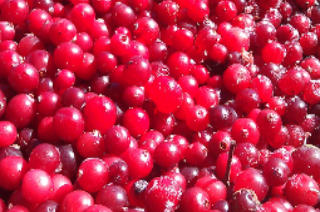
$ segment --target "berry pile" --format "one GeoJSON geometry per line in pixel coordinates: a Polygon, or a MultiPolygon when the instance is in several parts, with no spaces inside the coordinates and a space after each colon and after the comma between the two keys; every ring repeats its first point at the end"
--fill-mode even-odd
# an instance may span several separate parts
{"type": "Polygon", "coordinates": [[[320,203],[320,101],[320,8],[316,0],[56,0],[0,0],[0,212],[224,212],[319,212],[320,203]]]}

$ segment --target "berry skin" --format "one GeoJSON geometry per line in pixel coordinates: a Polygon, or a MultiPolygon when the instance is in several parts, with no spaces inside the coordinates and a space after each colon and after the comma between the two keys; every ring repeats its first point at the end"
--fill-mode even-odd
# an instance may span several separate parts
{"type": "Polygon", "coordinates": [[[135,57],[131,59],[125,67],[123,74],[123,78],[124,77],[127,84],[131,85],[135,85],[140,86],[145,84],[149,80],[151,73],[151,67],[148,61],[144,58],[139,57],[135,57]]]}
{"type": "Polygon", "coordinates": [[[30,169],[24,176],[22,180],[22,184],[21,188],[23,197],[27,200],[32,203],[40,203],[44,201],[49,199],[52,193],[53,189],[53,183],[51,177],[44,171],[37,169],[30,169]]]}
{"type": "Polygon", "coordinates": [[[28,15],[29,11],[29,7],[27,2],[23,0],[12,0],[8,1],[4,1],[1,8],[1,18],[8,21],[12,22],[14,24],[21,24],[24,22],[28,15]]]}
{"type": "Polygon", "coordinates": [[[94,205],[94,200],[92,196],[88,193],[84,191],[80,190],[75,190],[66,195],[61,204],[59,208],[59,210],[63,212],[72,211],[84,211],[91,206],[94,205]]]}
{"type": "Polygon", "coordinates": [[[145,177],[149,175],[153,167],[153,161],[151,156],[149,152],[146,150],[139,148],[137,149],[133,148],[129,148],[127,151],[122,154],[122,157],[128,165],[129,169],[129,176],[133,179],[139,179],[145,177]]]}
{"type": "Polygon", "coordinates": [[[167,211],[172,211],[176,209],[181,198],[182,190],[179,184],[171,178],[166,176],[162,177],[159,177],[155,178],[149,183],[147,188],[145,192],[146,203],[146,207],[155,211],[155,212],[169,210],[167,211]]]}
{"type": "Polygon", "coordinates": [[[318,202],[319,189],[318,185],[314,179],[305,174],[296,174],[291,177],[290,178],[286,184],[285,191],[285,195],[288,200],[293,204],[295,205],[300,204],[304,204],[308,205],[313,206],[318,202]]]}
{"type": "Polygon", "coordinates": [[[170,113],[175,111],[181,105],[182,101],[182,90],[180,86],[173,78],[166,76],[158,76],[153,82],[150,88],[149,93],[150,98],[155,102],[159,111],[165,113],[170,113]]]}
{"type": "Polygon", "coordinates": [[[260,203],[258,199],[257,200],[257,195],[252,190],[248,189],[240,189],[240,190],[233,193],[230,205],[230,209],[233,211],[245,212],[246,211],[258,211],[260,207],[260,203]]]}
{"type": "Polygon", "coordinates": [[[270,62],[278,64],[281,64],[286,54],[286,50],[283,45],[280,44],[276,42],[270,42],[272,43],[268,43],[263,47],[262,52],[262,57],[264,61],[264,62],[268,63],[270,62]]]}
{"type": "Polygon", "coordinates": [[[80,111],[72,107],[66,107],[59,109],[54,116],[53,124],[54,126],[55,131],[60,139],[70,143],[76,141],[82,133],[84,129],[84,120],[80,111]]]}
{"type": "Polygon", "coordinates": [[[263,135],[266,134],[273,134],[277,133],[281,129],[282,121],[280,116],[275,111],[267,109],[265,109],[260,112],[257,118],[257,124],[259,127],[260,131],[263,135]]]}
{"type": "Polygon", "coordinates": [[[290,170],[286,163],[282,160],[278,158],[271,158],[264,166],[263,172],[265,177],[268,182],[268,184],[274,186],[278,186],[283,184],[287,181],[288,177],[290,174],[290,170]]]}
{"type": "Polygon", "coordinates": [[[222,44],[224,44],[230,52],[231,52],[235,51],[240,52],[243,50],[248,50],[250,46],[249,34],[240,28],[236,27],[232,27],[229,29],[221,32],[222,44]]]}
{"type": "Polygon", "coordinates": [[[4,170],[6,170],[6,172],[1,172],[0,175],[1,182],[0,185],[1,188],[9,190],[13,190],[18,188],[21,182],[23,177],[27,170],[27,163],[22,157],[16,156],[9,156],[0,160],[0,168],[4,170]]]}
{"type": "Polygon", "coordinates": [[[100,131],[100,133],[104,133],[110,128],[113,126],[116,120],[116,108],[112,100],[107,97],[103,96],[97,96],[87,101],[83,111],[84,118],[87,130],[93,130],[95,129],[100,131]]]}
{"type": "Polygon", "coordinates": [[[295,150],[292,154],[293,163],[294,169],[297,172],[305,173],[317,179],[320,175],[320,173],[316,170],[318,170],[318,162],[320,151],[317,147],[310,145],[303,145],[295,150]]]}
{"type": "Polygon", "coordinates": [[[195,185],[200,187],[205,191],[207,192],[211,204],[216,204],[216,203],[225,199],[226,199],[227,191],[226,187],[223,182],[208,176],[207,177],[203,177],[198,179],[195,185]]]}
{"type": "Polygon", "coordinates": [[[0,145],[1,147],[5,147],[9,146],[15,142],[17,137],[17,130],[16,128],[11,122],[7,121],[0,121],[0,136],[1,134],[0,145]]]}
{"type": "Polygon", "coordinates": [[[90,158],[85,160],[80,164],[78,172],[78,176],[77,181],[81,187],[83,189],[88,192],[93,193],[98,191],[107,183],[108,179],[108,172],[107,167],[103,160],[96,158],[90,158]],[[93,181],[94,179],[95,183],[89,183],[93,181]]]}
{"type": "Polygon", "coordinates": [[[130,135],[127,129],[126,128],[119,125],[118,126],[114,126],[107,131],[104,137],[104,141],[108,152],[116,154],[119,154],[123,152],[129,148],[130,142],[130,135]]]}
{"type": "Polygon", "coordinates": [[[257,144],[260,138],[260,134],[259,129],[255,122],[251,119],[244,118],[240,118],[233,123],[231,131],[231,135],[237,142],[241,143],[248,142],[254,144],[254,145],[257,144]]]}
{"type": "Polygon", "coordinates": [[[36,107],[34,98],[30,95],[26,94],[19,94],[15,96],[8,102],[8,104],[6,108],[6,112],[5,116],[7,120],[14,124],[16,128],[21,128],[25,127],[31,122],[35,115],[36,110],[35,106],[36,107]]]}
{"type": "Polygon", "coordinates": [[[257,196],[260,201],[262,201],[266,196],[269,189],[269,187],[264,177],[258,170],[251,168],[250,168],[241,172],[238,176],[235,181],[234,188],[235,192],[245,188],[253,190],[257,196]]]}
{"type": "Polygon", "coordinates": [[[251,77],[249,71],[243,66],[239,64],[233,64],[227,68],[223,75],[223,82],[226,87],[230,92],[235,93],[236,93],[245,88],[249,87],[250,81],[251,81],[251,77]]]}
{"type": "Polygon", "coordinates": [[[127,128],[131,135],[135,137],[139,137],[146,133],[148,130],[150,126],[150,122],[148,114],[143,110],[140,108],[133,108],[126,111],[123,116],[123,125],[127,128]]]}
{"type": "Polygon", "coordinates": [[[29,164],[30,168],[37,169],[41,169],[47,172],[48,173],[52,173],[57,169],[60,164],[60,154],[58,150],[55,146],[46,143],[42,143],[35,147],[32,151],[29,157],[29,164]]]}
{"type": "Polygon", "coordinates": [[[55,50],[53,56],[56,66],[62,69],[68,69],[72,71],[76,71],[80,66],[83,59],[83,51],[78,45],[71,42],[64,42],[60,44],[59,44],[55,50]]]}
{"type": "Polygon", "coordinates": [[[185,191],[182,197],[181,202],[181,210],[191,212],[201,212],[208,211],[209,209],[210,201],[208,195],[205,191],[198,187],[192,187],[185,191]]]}
{"type": "Polygon", "coordinates": [[[111,209],[112,211],[119,212],[123,209],[121,208],[128,206],[128,199],[126,191],[122,187],[115,185],[109,184],[111,185],[107,185],[97,193],[95,200],[96,203],[99,204],[103,205],[111,209]]]}

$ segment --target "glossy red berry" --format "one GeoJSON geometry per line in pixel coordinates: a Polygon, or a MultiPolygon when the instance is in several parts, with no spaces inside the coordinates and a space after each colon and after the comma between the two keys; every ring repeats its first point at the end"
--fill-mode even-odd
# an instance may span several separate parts
{"type": "Polygon", "coordinates": [[[111,209],[112,211],[119,212],[123,209],[121,208],[128,206],[128,197],[126,191],[126,190],[119,186],[110,184],[111,185],[107,185],[97,193],[95,200],[96,203],[99,204],[103,205],[111,209]]]}
{"type": "Polygon", "coordinates": [[[224,85],[230,92],[235,93],[245,88],[249,87],[250,81],[251,81],[251,77],[249,71],[243,66],[239,64],[233,64],[226,69],[223,75],[223,83],[224,85]]]}
{"type": "Polygon", "coordinates": [[[146,207],[155,211],[156,212],[166,210],[175,210],[178,206],[178,204],[181,198],[182,192],[182,190],[179,184],[171,178],[166,176],[161,176],[163,177],[158,177],[153,179],[148,185],[145,195],[146,201],[146,207]]]}
{"type": "Polygon", "coordinates": [[[266,180],[262,174],[257,170],[252,168],[248,168],[240,173],[238,177],[236,178],[234,186],[234,190],[237,191],[243,189],[249,189],[253,190],[256,194],[259,200],[262,201],[266,196],[269,189],[268,182],[267,184],[266,180]]]}
{"type": "Polygon", "coordinates": [[[88,192],[93,193],[98,191],[102,189],[102,188],[108,181],[108,171],[107,167],[105,163],[102,159],[96,158],[91,158],[84,160],[80,165],[78,170],[78,174],[77,181],[82,189],[83,189],[88,192]],[[96,183],[89,183],[93,181],[96,183]]]}
{"type": "Polygon", "coordinates": [[[60,154],[58,150],[55,146],[46,143],[42,143],[35,147],[32,151],[29,157],[29,164],[30,168],[37,169],[41,169],[47,172],[48,173],[54,173],[57,168],[59,167],[60,163],[60,154]]]}
{"type": "Polygon", "coordinates": [[[155,102],[159,111],[165,113],[170,113],[175,111],[181,105],[182,101],[182,90],[180,86],[173,78],[166,76],[158,76],[153,82],[150,88],[149,95],[151,99],[155,102]]]}
{"type": "Polygon", "coordinates": [[[9,1],[4,1],[1,8],[1,18],[8,21],[12,22],[14,24],[22,24],[26,19],[29,12],[29,7],[27,2],[23,0],[11,0],[9,1]]]}
{"type": "Polygon", "coordinates": [[[16,156],[9,156],[0,160],[0,168],[7,171],[0,173],[0,178],[1,180],[0,187],[7,190],[12,190],[17,189],[22,181],[22,179],[27,170],[27,163],[22,157],[16,156]]]}
{"type": "Polygon", "coordinates": [[[205,191],[198,187],[192,187],[185,191],[182,197],[181,202],[181,210],[186,211],[193,212],[200,211],[198,212],[208,211],[210,207],[210,201],[208,195],[205,191]]]}
{"type": "Polygon", "coordinates": [[[53,183],[50,175],[48,175],[45,171],[38,169],[30,169],[24,176],[22,180],[21,190],[22,192],[23,197],[27,200],[32,203],[40,203],[44,201],[49,199],[51,197],[53,190],[53,183]]]}
{"type": "Polygon", "coordinates": [[[107,97],[103,96],[96,96],[86,102],[86,106],[84,107],[83,112],[85,122],[87,131],[88,130],[94,130],[94,129],[98,130],[102,133],[104,133],[110,128],[113,126],[116,120],[116,108],[112,100],[107,97]]]}
{"type": "Polygon", "coordinates": [[[106,133],[104,137],[104,141],[107,148],[108,153],[119,154],[125,151],[129,148],[130,142],[130,136],[129,132],[126,128],[119,125],[118,125],[110,128],[106,133]]]}
{"type": "Polygon", "coordinates": [[[92,196],[88,193],[84,191],[80,190],[75,190],[66,195],[62,202],[61,203],[59,209],[60,210],[63,212],[72,211],[84,211],[91,206],[94,205],[94,200],[92,196]]]}
{"type": "Polygon", "coordinates": [[[82,62],[83,58],[83,51],[77,44],[70,42],[64,42],[60,44],[59,44],[55,50],[54,53],[53,58],[54,56],[54,61],[57,67],[63,69],[68,69],[72,71],[76,71],[80,66],[82,62]]]}
{"type": "Polygon", "coordinates": [[[53,123],[55,131],[56,132],[58,137],[66,142],[75,142],[83,132],[84,128],[84,120],[80,111],[72,107],[65,107],[60,109],[55,113],[53,123]]]}
{"type": "Polygon", "coordinates": [[[306,204],[312,206],[313,206],[318,203],[319,187],[318,185],[314,179],[305,174],[295,174],[290,178],[286,184],[285,191],[285,195],[288,200],[293,204],[295,205],[300,204],[306,204]]]}

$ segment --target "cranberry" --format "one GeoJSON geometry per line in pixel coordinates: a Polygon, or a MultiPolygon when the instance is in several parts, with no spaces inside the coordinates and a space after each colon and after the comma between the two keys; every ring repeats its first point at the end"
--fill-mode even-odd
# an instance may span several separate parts
{"type": "Polygon", "coordinates": [[[28,15],[29,11],[29,7],[27,2],[23,0],[12,0],[8,1],[4,1],[1,8],[1,18],[8,21],[12,22],[14,24],[22,24],[26,19],[28,15]]]}
{"type": "Polygon", "coordinates": [[[127,151],[122,154],[122,156],[125,161],[128,165],[129,169],[129,176],[134,179],[137,179],[145,177],[149,175],[153,167],[153,162],[150,153],[146,150],[139,148],[129,148],[127,151]]]}
{"type": "Polygon", "coordinates": [[[240,173],[235,180],[234,189],[236,191],[240,190],[244,188],[250,189],[254,191],[260,201],[264,199],[265,198],[269,188],[265,178],[264,177],[258,170],[252,168],[248,168],[240,173]]]}
{"type": "Polygon", "coordinates": [[[125,4],[120,2],[117,2],[113,7],[111,12],[112,14],[112,21],[114,21],[114,23],[113,24],[117,26],[129,26],[135,22],[136,20],[136,16],[132,8],[125,4]]]}
{"type": "Polygon", "coordinates": [[[72,179],[75,174],[76,174],[77,168],[77,157],[73,148],[71,145],[61,145],[63,146],[59,146],[60,155],[61,165],[61,174],[63,174],[71,179],[72,179]]]}
{"type": "Polygon", "coordinates": [[[71,182],[66,176],[60,174],[56,174],[52,176],[53,186],[53,194],[52,199],[58,202],[59,202],[69,193],[73,190],[73,186],[71,182]]]}
{"type": "Polygon", "coordinates": [[[157,23],[154,19],[146,17],[142,17],[144,18],[137,19],[137,20],[134,24],[134,29],[133,34],[136,39],[141,42],[147,45],[151,44],[156,40],[159,35],[159,31],[160,31],[159,27],[157,23]]]}
{"type": "Polygon", "coordinates": [[[55,131],[60,139],[61,139],[67,142],[73,142],[77,140],[82,133],[84,129],[84,120],[79,110],[76,109],[72,107],[65,107],[60,109],[55,113],[53,123],[55,131]]]}
{"type": "Polygon", "coordinates": [[[80,3],[78,4],[77,4],[71,9],[70,14],[70,18],[71,20],[75,25],[78,29],[78,30],[83,31],[88,30],[93,23],[95,18],[95,13],[93,9],[89,4],[85,3],[80,3]]]}
{"type": "Polygon", "coordinates": [[[306,204],[312,206],[314,206],[318,201],[319,187],[315,180],[307,175],[303,174],[295,174],[290,178],[286,184],[285,191],[285,195],[291,203],[296,205],[299,204],[306,204]]]}
{"type": "Polygon", "coordinates": [[[57,148],[54,146],[50,144],[42,143],[35,147],[32,151],[29,158],[29,164],[30,168],[39,169],[41,169],[49,173],[53,173],[57,169],[60,164],[60,154],[57,148]]]}
{"type": "Polygon", "coordinates": [[[280,44],[276,42],[270,42],[272,43],[268,43],[263,47],[262,52],[262,57],[265,63],[266,61],[266,63],[270,62],[278,64],[280,64],[283,60],[286,54],[286,50],[283,45],[280,44]]]}
{"type": "Polygon", "coordinates": [[[234,152],[241,162],[243,167],[245,168],[252,167],[257,167],[259,163],[259,157],[260,155],[256,147],[251,143],[240,143],[236,145],[235,152],[234,152]]]}
{"type": "Polygon", "coordinates": [[[63,42],[66,42],[72,40],[76,34],[76,29],[73,23],[66,19],[62,18],[57,20],[52,24],[52,25],[49,32],[50,34],[50,38],[53,43],[57,45],[63,42]]]}
{"type": "Polygon", "coordinates": [[[105,135],[105,138],[104,138],[107,148],[107,150],[108,152],[118,154],[124,152],[129,146],[130,142],[129,137],[130,135],[127,129],[121,126],[114,126],[108,130],[105,135]]]}
{"type": "Polygon", "coordinates": [[[135,57],[131,59],[125,67],[123,74],[123,78],[124,77],[127,84],[132,85],[144,85],[148,80],[151,74],[151,67],[148,61],[144,58],[139,57],[135,57]]]}
{"type": "Polygon", "coordinates": [[[54,115],[54,114],[60,105],[60,99],[58,95],[56,93],[47,91],[49,92],[42,92],[38,95],[37,102],[37,109],[40,114],[43,115],[49,116],[50,115],[54,115]]]}
{"type": "Polygon", "coordinates": [[[26,207],[18,205],[16,205],[12,207],[12,208],[8,210],[6,211],[13,212],[29,212],[29,211],[26,207]]]}
{"type": "Polygon", "coordinates": [[[115,184],[123,185],[128,182],[129,172],[127,163],[124,160],[120,159],[115,161],[109,165],[109,180],[115,184]]]}
{"type": "Polygon", "coordinates": [[[263,173],[267,180],[269,185],[276,186],[282,185],[283,184],[287,181],[288,177],[290,174],[290,170],[286,163],[282,160],[278,158],[271,158],[264,166],[263,173]]]}
{"type": "Polygon", "coordinates": [[[0,187],[9,190],[13,190],[18,188],[21,182],[23,177],[27,170],[27,163],[22,157],[16,156],[8,156],[0,160],[0,168],[7,171],[1,172],[0,177],[1,180],[0,187]]]}
{"type": "Polygon", "coordinates": [[[51,197],[53,188],[53,183],[51,178],[46,172],[39,169],[30,169],[24,176],[22,180],[22,184],[21,188],[23,197],[27,200],[32,203],[40,203],[44,201],[49,199],[51,197]]]}
{"type": "Polygon", "coordinates": [[[182,94],[182,90],[178,83],[172,78],[171,78],[167,76],[158,76],[153,82],[150,88],[149,95],[150,97],[155,103],[160,112],[167,113],[173,112],[181,105],[182,101],[181,94],[182,94]]]}
{"type": "Polygon", "coordinates": [[[81,109],[84,104],[85,99],[84,92],[79,88],[74,87],[70,87],[65,90],[62,95],[61,100],[62,105],[67,106],[72,106],[78,109],[81,109]]]}
{"type": "Polygon", "coordinates": [[[257,198],[256,193],[249,189],[240,189],[240,190],[235,192],[232,197],[230,205],[230,207],[232,211],[236,211],[243,212],[252,210],[253,211],[258,211],[260,207],[260,203],[257,198]]]}
{"type": "Polygon", "coordinates": [[[60,205],[56,202],[51,200],[47,200],[49,201],[44,202],[37,207],[35,211],[38,212],[45,211],[45,212],[49,211],[56,212],[58,211],[58,206],[60,205]]]}
{"type": "Polygon", "coordinates": [[[276,134],[281,128],[282,123],[281,118],[275,111],[267,109],[263,109],[259,114],[257,118],[257,125],[259,126],[260,132],[264,135],[268,133],[272,134],[276,134]]]}
{"type": "Polygon", "coordinates": [[[306,81],[304,78],[303,73],[302,71],[295,69],[289,69],[287,73],[283,75],[279,82],[279,87],[283,93],[284,93],[287,95],[296,95],[300,93],[304,88],[307,82],[306,81]]]}
{"type": "Polygon", "coordinates": [[[61,203],[59,209],[59,211],[65,212],[74,210],[79,211],[84,211],[91,206],[94,205],[94,200],[92,196],[88,193],[84,191],[80,190],[75,190],[66,195],[62,202],[61,203]]]}
{"type": "Polygon", "coordinates": [[[64,69],[68,69],[72,71],[76,71],[80,66],[83,59],[83,51],[77,44],[70,42],[64,42],[60,44],[59,44],[55,50],[54,53],[54,61],[56,65],[60,68],[64,69]]]}
{"type": "Polygon", "coordinates": [[[207,109],[199,105],[195,105],[191,110],[189,115],[186,120],[186,125],[187,123],[188,128],[194,131],[198,131],[203,130],[208,126],[209,122],[208,112],[207,109]]]}
{"type": "Polygon", "coordinates": [[[203,177],[198,179],[195,185],[200,187],[203,189],[208,193],[209,199],[211,204],[215,204],[219,201],[226,199],[227,193],[227,189],[223,182],[218,180],[211,177],[203,177]]]}
{"type": "Polygon", "coordinates": [[[171,178],[166,176],[162,177],[155,178],[149,183],[145,194],[146,202],[146,207],[155,211],[171,210],[175,210],[177,208],[179,200],[181,199],[181,192],[182,192],[181,188],[178,183],[171,178]]]}
{"type": "Polygon", "coordinates": [[[232,126],[232,125],[237,118],[238,116],[236,112],[233,108],[228,106],[218,105],[210,110],[209,113],[210,121],[214,128],[218,129],[218,130],[227,128],[232,126]]]}
{"type": "Polygon", "coordinates": [[[233,19],[237,14],[237,9],[236,4],[232,1],[225,0],[220,2],[216,5],[215,10],[216,15],[220,21],[229,21],[233,19]]]}
{"type": "Polygon", "coordinates": [[[11,70],[13,68],[19,65],[22,61],[20,57],[21,57],[17,52],[10,50],[0,51],[0,60],[1,58],[0,67],[1,68],[0,75],[3,77],[7,77],[11,70]]]}
{"type": "Polygon", "coordinates": [[[196,187],[192,187],[185,191],[182,197],[181,202],[181,210],[193,212],[198,211],[208,211],[210,207],[210,201],[208,195],[205,191],[200,188],[196,187]]]}
{"type": "Polygon", "coordinates": [[[240,90],[249,87],[249,85],[251,78],[249,71],[243,66],[239,64],[233,64],[227,68],[223,75],[223,82],[227,89],[232,92],[235,93],[236,93],[240,90]]]}
{"type": "Polygon", "coordinates": [[[240,143],[247,142],[254,144],[254,145],[257,144],[260,138],[260,133],[258,127],[255,122],[251,119],[245,118],[241,118],[237,120],[236,120],[232,126],[231,134],[234,139],[238,142],[240,143]]]}
{"type": "Polygon", "coordinates": [[[170,69],[170,74],[176,78],[178,78],[184,75],[190,74],[189,73],[191,69],[190,59],[187,54],[186,54],[182,52],[175,52],[168,57],[168,59],[167,63],[170,69]]]}
{"type": "Polygon", "coordinates": [[[123,123],[125,127],[129,130],[130,134],[134,136],[135,137],[139,137],[145,133],[149,128],[150,122],[148,114],[143,110],[139,108],[133,108],[126,111],[123,116],[123,123]]]}
{"type": "Polygon", "coordinates": [[[249,34],[242,29],[237,27],[232,27],[229,29],[221,32],[222,43],[226,46],[229,51],[236,51],[240,52],[242,49],[247,50],[249,49],[250,45],[249,34]]]}
{"type": "Polygon", "coordinates": [[[77,182],[79,183],[80,187],[87,191],[91,193],[99,191],[106,183],[108,180],[108,172],[107,167],[103,160],[96,158],[91,158],[86,160],[85,160],[81,163],[79,167],[78,174],[77,182]],[[93,179],[95,182],[94,184],[89,182],[92,182],[93,179]]]}
{"type": "Polygon", "coordinates": [[[13,124],[18,128],[21,128],[26,126],[31,122],[34,117],[35,113],[35,101],[32,96],[25,94],[19,94],[15,96],[9,101],[9,102],[7,106],[6,113],[6,118],[13,124]]]}
{"type": "Polygon", "coordinates": [[[83,110],[84,117],[87,131],[88,130],[94,130],[94,129],[98,130],[102,133],[104,133],[110,128],[113,126],[116,120],[116,108],[112,100],[107,97],[103,96],[96,96],[86,102],[86,104],[83,110]]]}
{"type": "Polygon", "coordinates": [[[294,169],[298,172],[302,172],[315,177],[316,179],[319,177],[319,173],[317,171],[318,161],[317,163],[318,157],[320,153],[319,149],[317,147],[310,145],[305,145],[296,149],[292,154],[292,156],[294,164],[294,169]]]}
{"type": "Polygon", "coordinates": [[[99,204],[103,205],[109,208],[113,211],[118,212],[122,211],[122,207],[124,207],[128,205],[128,199],[126,191],[121,187],[120,186],[109,184],[111,185],[107,185],[97,193],[95,200],[96,203],[99,204]]]}

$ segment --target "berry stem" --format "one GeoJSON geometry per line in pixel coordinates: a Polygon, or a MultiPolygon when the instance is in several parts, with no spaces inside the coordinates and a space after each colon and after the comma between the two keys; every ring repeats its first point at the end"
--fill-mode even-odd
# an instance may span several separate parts
{"type": "Polygon", "coordinates": [[[224,179],[224,182],[229,188],[230,184],[230,175],[231,169],[232,157],[235,149],[236,143],[233,139],[230,146],[230,149],[228,155],[228,159],[227,164],[226,171],[224,179]]]}

